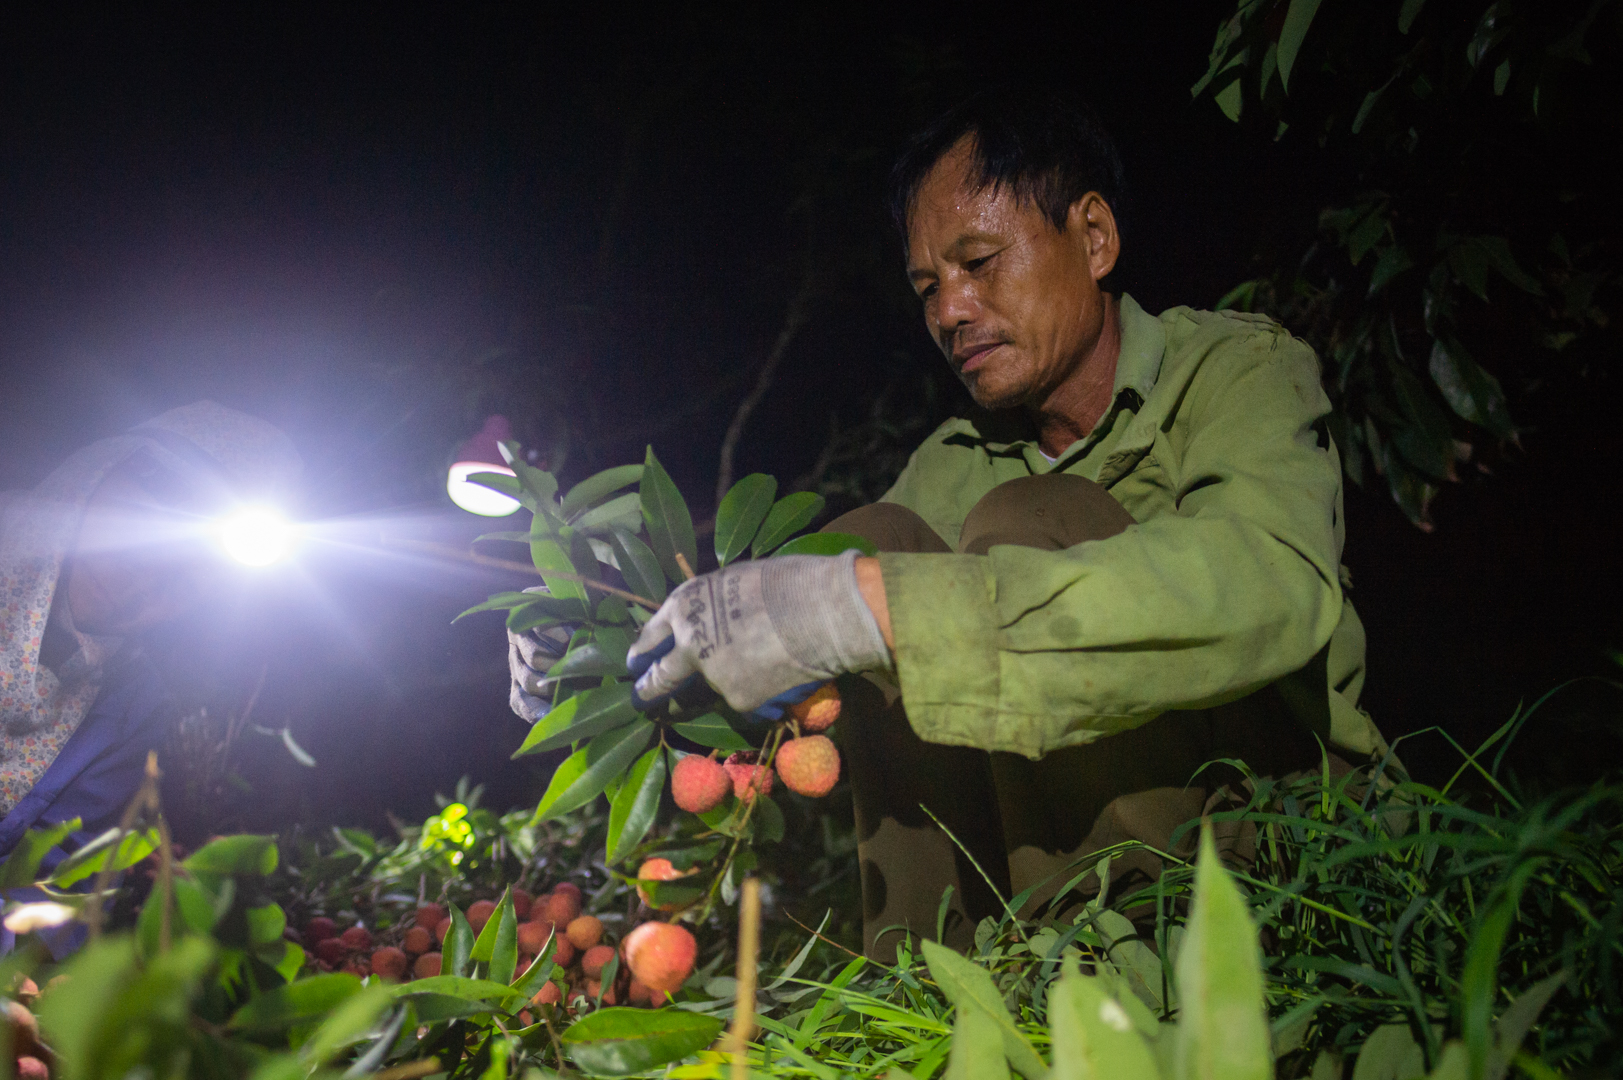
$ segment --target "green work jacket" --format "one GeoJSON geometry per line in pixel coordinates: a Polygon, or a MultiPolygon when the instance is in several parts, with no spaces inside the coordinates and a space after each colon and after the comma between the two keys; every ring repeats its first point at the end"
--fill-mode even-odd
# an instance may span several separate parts
{"type": "Polygon", "coordinates": [[[1002,420],[949,420],[918,449],[884,499],[914,510],[954,547],[969,509],[996,484],[1057,470],[1097,481],[1129,511],[1136,523],[1119,535],[1054,552],[1001,544],[985,555],[885,553],[880,558],[894,631],[897,672],[912,727],[925,740],[1032,756],[1136,727],[1166,711],[1211,708],[1267,688],[1330,746],[1359,757],[1385,751],[1380,733],[1356,705],[1364,668],[1364,632],[1347,596],[1340,459],[1323,421],[1330,411],[1314,351],[1264,316],[1176,307],[1154,318],[1124,294],[1119,303],[1122,334],[1113,405],[1092,433],[1049,462],[1030,433],[1002,432],[1002,420]]]}

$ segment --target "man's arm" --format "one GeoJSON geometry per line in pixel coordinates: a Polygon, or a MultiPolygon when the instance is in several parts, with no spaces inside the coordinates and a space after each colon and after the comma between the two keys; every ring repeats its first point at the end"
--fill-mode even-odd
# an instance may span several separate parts
{"type": "Polygon", "coordinates": [[[1002,545],[986,556],[882,554],[882,582],[863,591],[877,618],[883,605],[903,694],[914,729],[926,740],[1037,755],[1141,724],[1168,709],[1206,707],[1239,698],[1305,665],[1330,637],[1340,616],[1339,543],[1334,516],[1340,473],[1318,423],[1328,410],[1312,351],[1280,331],[1221,342],[1187,373],[1163,373],[1184,380],[1175,421],[1159,430],[1145,467],[1164,468],[1177,508],[1110,538],[1055,552],[1002,545]]]}
{"type": "Polygon", "coordinates": [[[855,569],[858,588],[864,601],[873,615],[886,646],[894,653],[895,643],[883,578],[878,557],[861,557],[856,560],[855,569]]]}

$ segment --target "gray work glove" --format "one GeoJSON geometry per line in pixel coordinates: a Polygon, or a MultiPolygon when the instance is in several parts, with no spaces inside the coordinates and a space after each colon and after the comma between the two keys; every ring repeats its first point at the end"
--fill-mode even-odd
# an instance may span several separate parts
{"type": "MultiPolygon", "coordinates": [[[[566,652],[574,627],[565,624],[518,633],[508,630],[508,656],[511,679],[510,707],[519,716],[532,724],[551,710],[556,687],[556,680],[548,680],[544,673],[566,652]]],[[[545,585],[525,589],[526,592],[547,594],[545,585]]]]}
{"type": "Polygon", "coordinates": [[[627,656],[628,670],[637,677],[633,701],[643,708],[659,703],[690,681],[707,680],[735,709],[772,719],[840,673],[888,668],[891,659],[876,621],[858,589],[853,563],[860,553],[852,550],[837,556],[785,556],[739,563],[692,579],[676,589],[644,627],[627,656]]]}

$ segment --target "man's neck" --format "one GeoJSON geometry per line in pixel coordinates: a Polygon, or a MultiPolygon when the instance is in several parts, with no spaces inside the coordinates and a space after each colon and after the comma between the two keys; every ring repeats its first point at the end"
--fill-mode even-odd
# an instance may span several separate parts
{"type": "Polygon", "coordinates": [[[1039,430],[1039,446],[1049,457],[1056,457],[1073,443],[1088,436],[1104,416],[1112,402],[1121,342],[1121,330],[1119,306],[1113,294],[1104,293],[1105,313],[1099,336],[1090,352],[1067,378],[1041,403],[1029,409],[1039,430]]]}

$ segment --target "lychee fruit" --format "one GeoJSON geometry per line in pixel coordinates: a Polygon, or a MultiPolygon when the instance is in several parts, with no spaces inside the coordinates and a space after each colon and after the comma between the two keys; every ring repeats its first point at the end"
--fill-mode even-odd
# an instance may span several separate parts
{"type": "Polygon", "coordinates": [[[546,897],[539,918],[562,929],[581,914],[581,897],[578,890],[566,890],[562,886],[546,897]]]}
{"type": "Polygon", "coordinates": [[[476,935],[480,933],[495,911],[497,906],[495,902],[487,900],[480,900],[470,904],[466,912],[466,918],[471,928],[476,935]]]}
{"type": "Polygon", "coordinates": [[[553,929],[549,924],[531,921],[519,924],[517,931],[517,940],[519,948],[534,954],[539,953],[553,929]]]}
{"type": "Polygon", "coordinates": [[[568,939],[561,935],[555,940],[553,959],[556,964],[566,968],[573,964],[579,952],[568,939]]]}
{"type": "Polygon", "coordinates": [[[594,916],[584,915],[570,921],[565,932],[567,939],[576,947],[582,949],[590,949],[601,941],[603,933],[603,923],[594,916]]]}
{"type": "Polygon", "coordinates": [[[693,753],[679,760],[672,773],[672,789],[674,800],[681,809],[697,814],[706,813],[722,803],[733,790],[733,782],[725,767],[710,757],[693,753]]]}
{"type": "Polygon", "coordinates": [[[372,935],[364,926],[355,926],[347,929],[340,935],[339,939],[346,948],[352,951],[361,951],[369,948],[372,944],[372,935]]]}
{"type": "Polygon", "coordinates": [[[775,761],[778,774],[792,791],[811,797],[821,797],[828,794],[839,778],[840,762],[838,753],[832,740],[822,735],[812,735],[785,741],[778,749],[775,761]]]}
{"type": "Polygon", "coordinates": [[[316,946],[315,951],[318,958],[327,964],[335,966],[343,962],[349,951],[339,938],[330,937],[322,940],[316,946]]]}
{"type": "Polygon", "coordinates": [[[416,926],[432,931],[446,918],[448,913],[443,905],[436,903],[428,903],[417,908],[414,919],[416,926]]]}
{"type": "Polygon", "coordinates": [[[311,946],[317,945],[323,940],[337,936],[338,932],[336,924],[332,919],[322,916],[317,916],[308,921],[304,930],[304,940],[311,946]]]}
{"type": "Polygon", "coordinates": [[[402,944],[405,952],[414,955],[418,955],[430,951],[434,943],[432,933],[420,926],[414,926],[405,933],[402,944]]]}
{"type": "Polygon", "coordinates": [[[418,957],[413,966],[413,973],[416,978],[427,978],[437,976],[442,972],[442,954],[438,952],[429,952],[418,957]]]}
{"type": "Polygon", "coordinates": [[[734,795],[741,801],[749,802],[758,794],[764,795],[770,792],[773,780],[772,770],[757,763],[758,753],[752,752],[739,752],[729,756],[723,767],[732,782],[734,795]]]}
{"type": "Polygon", "coordinates": [[[16,1075],[19,1080],[49,1080],[49,1070],[45,1062],[39,1058],[29,1055],[25,1055],[16,1058],[16,1075]]]}
{"type": "Polygon", "coordinates": [[[436,942],[443,943],[446,937],[454,925],[453,920],[449,917],[444,917],[437,925],[435,929],[436,942]]]}
{"type": "Polygon", "coordinates": [[[825,684],[802,701],[788,708],[789,716],[798,723],[802,731],[819,732],[826,730],[839,718],[842,702],[838,689],[832,681],[825,684]]]}
{"type": "MultiPolygon", "coordinates": [[[[589,978],[595,979],[600,977],[603,969],[615,955],[615,950],[609,945],[597,945],[585,950],[581,962],[582,971],[589,978]]],[[[590,996],[597,997],[596,993],[590,996]]]]}
{"type": "Polygon", "coordinates": [[[511,892],[515,915],[518,921],[522,922],[528,919],[533,901],[532,895],[524,889],[515,887],[511,892]]]}
{"type": "MultiPolygon", "coordinates": [[[[637,876],[641,880],[662,881],[672,881],[698,873],[696,867],[685,870],[677,870],[668,858],[657,857],[646,860],[639,868],[637,876]]],[[[657,905],[647,891],[640,884],[637,891],[644,904],[657,910],[674,911],[681,905],[673,904],[657,905]]]]}
{"type": "Polygon", "coordinates": [[[532,998],[532,1003],[538,1005],[560,1005],[563,999],[562,992],[556,983],[549,980],[545,982],[532,998]]]}
{"type": "Polygon", "coordinates": [[[625,939],[624,948],[627,963],[636,979],[651,990],[667,993],[676,992],[692,972],[697,954],[697,944],[692,934],[684,927],[662,922],[648,922],[639,926],[625,939]]]}
{"type": "Polygon", "coordinates": [[[19,1055],[30,1054],[40,1047],[39,1038],[39,1025],[37,1019],[29,1009],[17,1002],[6,1000],[0,1000],[0,1013],[6,1026],[10,1028],[10,1045],[12,1052],[19,1055]]]}
{"type": "Polygon", "coordinates": [[[385,946],[374,951],[371,956],[371,974],[396,982],[404,976],[408,966],[407,954],[401,949],[389,946],[385,946]]]}
{"type": "Polygon", "coordinates": [[[667,993],[653,990],[638,979],[634,977],[630,982],[628,992],[628,1001],[630,1005],[657,1007],[663,1004],[668,997],[667,993]]]}

